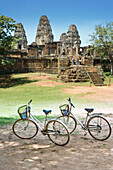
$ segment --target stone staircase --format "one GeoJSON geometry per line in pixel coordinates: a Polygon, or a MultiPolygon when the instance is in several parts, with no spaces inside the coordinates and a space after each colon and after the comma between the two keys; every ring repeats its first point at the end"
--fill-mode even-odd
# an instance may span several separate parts
{"type": "Polygon", "coordinates": [[[89,81],[89,78],[93,84],[96,85],[103,86],[104,84],[102,79],[104,78],[103,70],[101,68],[93,66],[82,66],[82,65],[77,68],[77,67],[73,65],[74,66],[71,66],[67,68],[68,67],[64,68],[64,66],[60,71],[59,75],[60,79],[64,82],[84,82],[89,81]]]}
{"type": "Polygon", "coordinates": [[[104,83],[101,77],[100,78],[100,74],[99,76],[97,72],[87,72],[88,75],[92,83],[97,86],[103,86],[104,84],[104,83]]]}
{"type": "Polygon", "coordinates": [[[89,78],[94,85],[99,86],[103,86],[104,84],[103,80],[101,80],[105,78],[104,77],[103,71],[101,67],[92,66],[88,66],[86,67],[86,71],[87,73],[89,78]]]}
{"type": "Polygon", "coordinates": [[[75,66],[71,66],[73,67],[64,68],[61,70],[59,75],[61,80],[64,82],[85,82],[89,80],[88,74],[87,73],[85,69],[83,68],[85,67],[82,67],[78,69],[77,70],[75,66]]]}

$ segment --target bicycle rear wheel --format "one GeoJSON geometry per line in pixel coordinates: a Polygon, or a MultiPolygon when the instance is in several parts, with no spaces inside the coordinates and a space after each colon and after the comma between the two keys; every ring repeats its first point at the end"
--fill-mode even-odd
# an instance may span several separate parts
{"type": "Polygon", "coordinates": [[[58,120],[51,120],[47,123],[46,128],[47,134],[50,140],[57,145],[62,146],[66,145],[69,141],[70,139],[70,134],[65,124],[58,120]]]}
{"type": "Polygon", "coordinates": [[[90,118],[87,124],[89,134],[95,139],[101,141],[103,141],[109,138],[111,134],[111,126],[109,122],[102,116],[94,116],[90,118]]]}
{"type": "Polygon", "coordinates": [[[77,124],[76,120],[71,116],[66,115],[62,116],[59,116],[57,119],[61,121],[65,124],[66,124],[66,125],[68,128],[68,130],[70,134],[76,129],[77,124]]]}
{"type": "Polygon", "coordinates": [[[20,119],[18,120],[14,123],[12,128],[15,135],[20,138],[23,139],[30,139],[34,137],[38,132],[38,127],[34,121],[27,119],[20,119]]]}

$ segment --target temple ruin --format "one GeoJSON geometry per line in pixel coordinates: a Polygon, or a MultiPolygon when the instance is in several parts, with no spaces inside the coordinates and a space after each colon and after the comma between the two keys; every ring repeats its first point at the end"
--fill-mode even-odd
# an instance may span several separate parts
{"type": "Polygon", "coordinates": [[[15,49],[24,50],[22,49],[27,49],[27,39],[24,28],[22,24],[23,23],[20,23],[16,24],[19,26],[16,28],[14,33],[14,37],[18,38],[18,41],[17,39],[16,44],[15,49]]]}
{"type": "Polygon", "coordinates": [[[102,79],[104,78],[103,73],[103,72],[100,66],[94,66],[95,61],[98,57],[98,52],[97,54],[95,50],[89,50],[89,47],[81,47],[81,42],[79,34],[77,27],[73,24],[69,26],[69,28],[66,33],[62,33],[60,37],[59,41],[54,41],[54,35],[53,37],[51,26],[48,19],[46,15],[42,15],[40,18],[39,23],[37,29],[36,36],[35,40],[31,44],[27,46],[27,38],[22,24],[21,23],[17,24],[20,26],[15,30],[15,32],[14,36],[18,38],[17,44],[14,51],[12,55],[12,57],[18,57],[17,64],[22,63],[16,68],[22,67],[22,69],[20,70],[27,71],[43,71],[51,73],[58,73],[58,76],[62,81],[67,82],[81,82],[88,81],[89,79],[95,84],[102,84],[102,79]],[[97,78],[98,76],[98,80],[93,80],[97,78]]]}
{"type": "Polygon", "coordinates": [[[75,25],[71,25],[68,30],[66,35],[66,33],[63,33],[60,37],[61,45],[62,43],[61,49],[61,53],[65,55],[65,54],[68,55],[78,55],[79,53],[80,46],[81,42],[80,37],[78,33],[77,27],[75,25]]]}
{"type": "Polygon", "coordinates": [[[41,16],[39,22],[36,35],[35,41],[37,45],[44,45],[46,43],[52,43],[53,41],[53,36],[51,27],[48,19],[46,15],[42,15],[44,16],[41,16]]]}

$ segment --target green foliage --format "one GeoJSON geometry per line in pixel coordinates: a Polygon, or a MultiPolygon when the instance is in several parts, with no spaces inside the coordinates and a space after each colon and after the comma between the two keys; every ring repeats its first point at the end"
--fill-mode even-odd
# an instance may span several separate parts
{"type": "Polygon", "coordinates": [[[0,75],[2,75],[11,74],[13,71],[12,66],[13,66],[15,62],[14,58],[12,61],[10,58],[6,57],[0,57],[0,75]]]}
{"type": "Polygon", "coordinates": [[[113,22],[109,22],[108,24],[107,22],[105,26],[100,25],[96,25],[95,28],[95,33],[94,31],[92,35],[89,35],[91,39],[89,40],[91,43],[91,48],[95,49],[98,53],[100,57],[101,56],[102,59],[107,56],[109,56],[109,60],[111,57],[111,56],[113,45],[113,22]]]}
{"type": "Polygon", "coordinates": [[[17,26],[15,23],[15,19],[14,21],[11,17],[7,17],[3,15],[0,15],[0,55],[5,56],[6,56],[10,53],[14,46],[14,41],[15,39],[13,35],[12,34],[15,29],[17,26]]]}

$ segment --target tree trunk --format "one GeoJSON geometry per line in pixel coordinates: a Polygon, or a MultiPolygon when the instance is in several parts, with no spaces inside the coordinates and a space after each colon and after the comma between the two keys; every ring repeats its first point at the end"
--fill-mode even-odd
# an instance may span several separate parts
{"type": "Polygon", "coordinates": [[[110,62],[111,68],[111,75],[113,75],[113,59],[112,55],[109,55],[110,62]]]}

